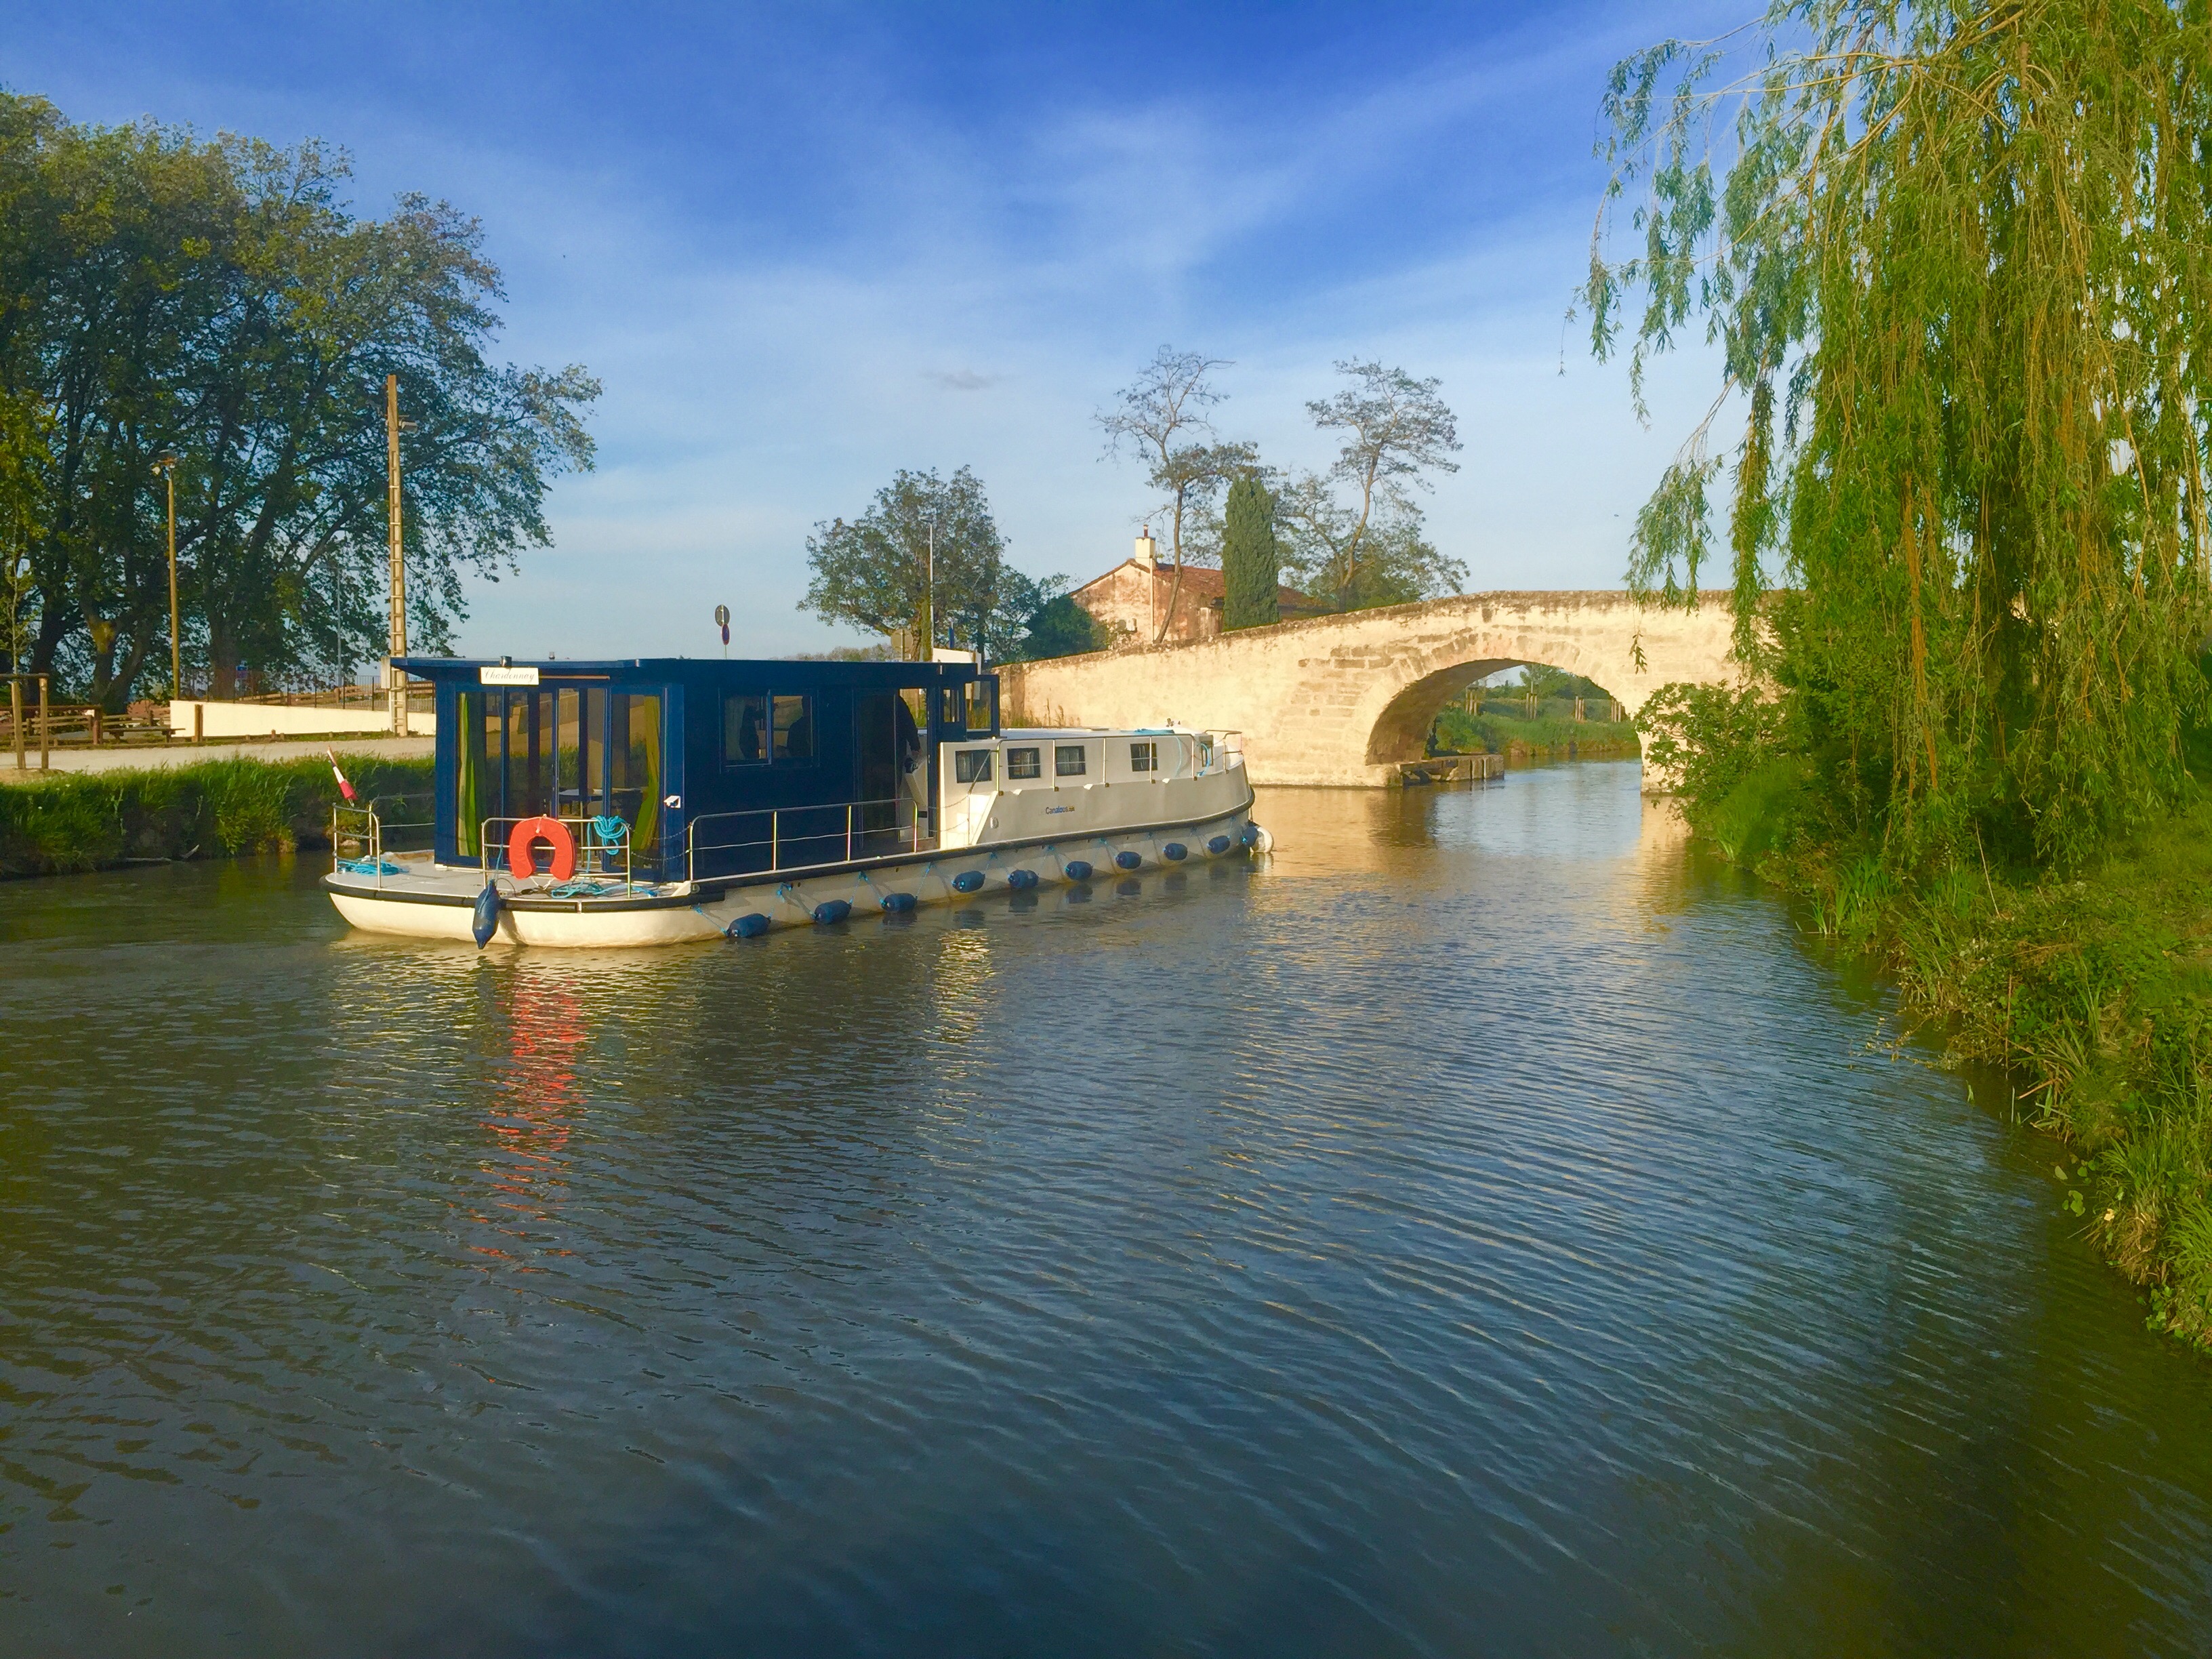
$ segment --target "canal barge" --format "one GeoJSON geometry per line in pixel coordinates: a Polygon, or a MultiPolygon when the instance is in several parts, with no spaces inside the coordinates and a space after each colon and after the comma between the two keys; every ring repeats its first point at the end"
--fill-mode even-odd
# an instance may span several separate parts
{"type": "Polygon", "coordinates": [[[399,665],[435,687],[436,756],[431,801],[348,801],[333,816],[333,867],[323,883],[345,920],[364,931],[460,940],[558,946],[625,946],[763,934],[773,929],[909,912],[919,906],[1267,851],[1237,734],[1164,724],[1143,729],[1001,729],[997,678],[960,653],[927,663],[653,659],[516,662],[413,657],[399,665]]]}

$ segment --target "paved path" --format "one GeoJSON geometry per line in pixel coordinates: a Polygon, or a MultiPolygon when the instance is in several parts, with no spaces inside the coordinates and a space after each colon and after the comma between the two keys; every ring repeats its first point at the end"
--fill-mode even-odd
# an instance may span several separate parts
{"type": "Polygon", "coordinates": [[[12,749],[0,751],[0,787],[29,784],[70,775],[120,770],[167,769],[231,758],[271,762],[324,756],[326,747],[343,755],[369,756],[380,759],[427,758],[434,753],[434,737],[379,738],[354,734],[324,739],[191,744],[187,742],[109,748],[58,747],[51,751],[51,770],[42,775],[35,747],[25,751],[26,771],[16,772],[12,749]]]}

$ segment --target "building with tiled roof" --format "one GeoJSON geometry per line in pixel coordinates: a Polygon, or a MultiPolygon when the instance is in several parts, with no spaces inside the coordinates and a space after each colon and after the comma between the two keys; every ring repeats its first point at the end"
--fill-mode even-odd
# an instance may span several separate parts
{"type": "MultiPolygon", "coordinates": [[[[1132,557],[1073,592],[1073,601],[1105,626],[1115,647],[1162,641],[1184,642],[1212,638],[1222,632],[1225,586],[1222,570],[1185,563],[1178,586],[1173,565],[1160,559],[1157,544],[1146,529],[1137,539],[1132,557]]],[[[1328,608],[1292,587],[1279,586],[1279,605],[1283,620],[1322,613],[1328,608]]]]}

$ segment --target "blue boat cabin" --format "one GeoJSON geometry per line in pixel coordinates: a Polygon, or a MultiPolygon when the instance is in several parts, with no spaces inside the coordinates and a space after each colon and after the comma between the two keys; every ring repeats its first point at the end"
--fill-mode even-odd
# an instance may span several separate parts
{"type": "Polygon", "coordinates": [[[439,864],[505,868],[507,838],[521,821],[543,815],[561,821],[599,866],[656,881],[718,877],[923,850],[933,845],[939,820],[938,748],[944,742],[999,734],[998,680],[969,662],[740,661],[680,659],[526,663],[413,657],[403,667],[436,685],[435,856],[439,864]]]}

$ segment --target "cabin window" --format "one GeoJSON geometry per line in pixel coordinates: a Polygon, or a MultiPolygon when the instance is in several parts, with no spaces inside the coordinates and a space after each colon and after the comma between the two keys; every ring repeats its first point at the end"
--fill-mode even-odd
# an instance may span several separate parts
{"type": "Polygon", "coordinates": [[[1152,772],[1158,770],[1158,744],[1156,741],[1132,742],[1129,746],[1131,770],[1135,773],[1152,772]]]}
{"type": "Polygon", "coordinates": [[[725,766],[732,767],[761,763],[767,760],[767,734],[769,721],[769,700],[765,695],[751,693],[728,693],[722,699],[725,766]]]}
{"type": "Polygon", "coordinates": [[[1055,749],[1055,775],[1062,777],[1085,775],[1086,769],[1085,746],[1079,744],[1057,745],[1055,749]]]}
{"type": "Polygon", "coordinates": [[[940,692],[940,723],[946,727],[957,730],[964,728],[964,713],[963,692],[958,686],[946,686],[940,692]]]}
{"type": "Polygon", "coordinates": [[[1009,780],[1034,780],[1041,777],[1041,749],[1034,747],[1010,747],[1006,752],[1006,775],[1009,780]]]}
{"type": "Polygon", "coordinates": [[[468,690],[458,693],[455,791],[451,803],[456,852],[465,859],[500,853],[514,823],[545,812],[570,823],[612,812],[626,821],[640,857],[652,856],[661,839],[663,702],[659,694],[550,686],[543,690],[468,690]]]}
{"type": "Polygon", "coordinates": [[[971,733],[995,732],[997,729],[997,681],[980,678],[969,683],[967,689],[967,705],[964,721],[966,730],[971,733]]]}
{"type": "Polygon", "coordinates": [[[964,783],[989,782],[994,775],[994,752],[988,749],[957,750],[955,754],[955,781],[964,783]]]}
{"type": "Polygon", "coordinates": [[[779,695],[773,697],[774,757],[778,762],[809,761],[814,757],[814,735],[809,696],[779,695]]]}
{"type": "MultiPolygon", "coordinates": [[[[499,770],[501,764],[501,722],[497,693],[463,690],[456,698],[460,742],[457,746],[455,830],[457,849],[463,857],[477,857],[483,846],[480,836],[484,820],[499,817],[499,770]]],[[[494,824],[494,839],[500,837],[500,827],[494,824]]]]}

